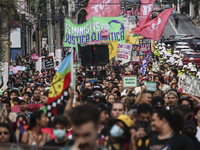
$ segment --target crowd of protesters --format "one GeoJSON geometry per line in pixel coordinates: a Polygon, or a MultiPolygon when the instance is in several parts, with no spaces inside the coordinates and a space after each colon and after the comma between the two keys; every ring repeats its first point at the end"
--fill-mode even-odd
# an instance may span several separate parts
{"type": "MultiPolygon", "coordinates": [[[[140,62],[131,62],[127,64],[120,64],[120,61],[116,61],[115,65],[109,64],[101,66],[79,67],[76,71],[76,85],[75,89],[71,87],[67,103],[61,103],[56,107],[64,109],[57,109],[57,114],[52,121],[46,116],[49,90],[54,75],[56,71],[52,70],[48,71],[44,69],[40,71],[35,70],[34,63],[24,71],[13,72],[9,72],[9,80],[6,88],[0,98],[1,105],[0,114],[0,143],[24,143],[28,145],[39,146],[48,146],[60,148],[61,147],[73,150],[95,150],[99,149],[118,150],[196,150],[200,149],[200,99],[192,95],[183,94],[178,91],[178,79],[180,75],[184,74],[192,77],[199,78],[199,67],[194,63],[194,59],[190,58],[188,65],[183,65],[183,61],[181,57],[173,53],[169,45],[162,43],[155,43],[155,51],[150,55],[145,74],[144,76],[140,71],[143,61],[145,57],[141,57],[140,62]],[[123,75],[137,75],[137,82],[138,86],[133,88],[124,88],[122,81],[123,75]],[[145,82],[156,82],[157,86],[155,92],[146,90],[145,82]],[[31,109],[32,104],[37,104],[42,107],[36,109],[31,109]],[[17,113],[14,108],[19,106],[17,113]],[[91,80],[91,78],[96,78],[96,80],[91,80]]],[[[10,67],[16,65],[26,65],[30,58],[22,58],[19,53],[15,63],[10,64],[10,67]]]]}

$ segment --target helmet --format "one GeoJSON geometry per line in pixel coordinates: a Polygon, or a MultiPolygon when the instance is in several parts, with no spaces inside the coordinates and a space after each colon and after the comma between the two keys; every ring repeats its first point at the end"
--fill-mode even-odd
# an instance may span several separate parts
{"type": "Polygon", "coordinates": [[[189,60],[189,61],[193,61],[194,59],[192,56],[189,60]]]}
{"type": "Polygon", "coordinates": [[[163,52],[161,50],[160,55],[163,55],[163,52]]]}
{"type": "Polygon", "coordinates": [[[158,49],[158,46],[155,46],[156,49],[158,49]]]}
{"type": "Polygon", "coordinates": [[[90,96],[92,97],[97,98],[102,98],[103,96],[102,92],[98,91],[97,91],[93,92],[94,93],[90,96]]]}
{"type": "Polygon", "coordinates": [[[162,43],[162,46],[165,46],[165,43],[162,43]]]}
{"type": "Polygon", "coordinates": [[[129,116],[127,115],[121,114],[123,115],[121,115],[116,119],[122,121],[126,126],[130,128],[132,126],[132,122],[129,116]]]}
{"type": "Polygon", "coordinates": [[[177,65],[179,66],[183,66],[183,63],[182,62],[177,65]]]}
{"type": "Polygon", "coordinates": [[[169,63],[170,61],[171,60],[167,60],[166,63],[169,63]]]}
{"type": "Polygon", "coordinates": [[[162,45],[160,44],[162,43],[158,43],[158,46],[162,45]]]}
{"type": "Polygon", "coordinates": [[[167,44],[167,46],[170,46],[170,44],[167,44]]]}
{"type": "Polygon", "coordinates": [[[191,72],[197,72],[197,69],[193,67],[191,68],[191,72]]]}
{"type": "Polygon", "coordinates": [[[167,60],[167,57],[162,58],[165,59],[167,60]]]}
{"type": "Polygon", "coordinates": [[[189,64],[188,62],[188,66],[192,66],[192,65],[191,61],[189,64]]]}
{"type": "Polygon", "coordinates": [[[162,50],[162,47],[159,47],[160,50],[162,50]]]}
{"type": "Polygon", "coordinates": [[[157,41],[154,41],[154,43],[157,43],[157,41]]]}
{"type": "Polygon", "coordinates": [[[183,68],[187,68],[187,65],[184,65],[183,68]]]}
{"type": "Polygon", "coordinates": [[[172,67],[174,65],[176,64],[173,62],[171,62],[172,67]]]}
{"type": "Polygon", "coordinates": [[[193,67],[189,65],[188,64],[187,69],[191,69],[193,67]]]}

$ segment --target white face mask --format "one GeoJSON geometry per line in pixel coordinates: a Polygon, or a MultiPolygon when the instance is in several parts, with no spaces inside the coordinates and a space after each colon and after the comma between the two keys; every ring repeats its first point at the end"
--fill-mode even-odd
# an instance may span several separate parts
{"type": "Polygon", "coordinates": [[[115,138],[119,138],[123,136],[124,132],[124,130],[119,127],[119,126],[115,124],[116,125],[113,125],[110,131],[111,136],[115,138]]]}
{"type": "Polygon", "coordinates": [[[61,140],[65,138],[66,130],[67,129],[53,129],[53,133],[58,140],[61,140]]]}

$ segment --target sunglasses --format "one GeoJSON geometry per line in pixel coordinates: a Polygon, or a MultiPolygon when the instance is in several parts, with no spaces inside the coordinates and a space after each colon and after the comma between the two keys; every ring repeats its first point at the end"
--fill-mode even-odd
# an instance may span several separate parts
{"type": "Polygon", "coordinates": [[[8,132],[0,132],[0,135],[5,134],[3,135],[8,135],[10,133],[8,132]]]}

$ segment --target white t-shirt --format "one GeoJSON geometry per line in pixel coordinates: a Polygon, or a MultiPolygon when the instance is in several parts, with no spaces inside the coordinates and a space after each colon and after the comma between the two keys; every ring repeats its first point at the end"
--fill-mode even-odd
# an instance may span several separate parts
{"type": "Polygon", "coordinates": [[[199,142],[200,142],[200,127],[197,126],[197,130],[196,137],[199,142]]]}

